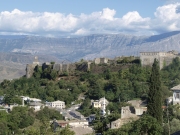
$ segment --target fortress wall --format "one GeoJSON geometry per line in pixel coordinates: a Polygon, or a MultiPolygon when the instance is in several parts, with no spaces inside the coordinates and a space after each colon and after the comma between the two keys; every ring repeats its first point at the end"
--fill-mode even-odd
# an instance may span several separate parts
{"type": "Polygon", "coordinates": [[[29,78],[33,75],[34,71],[34,67],[35,68],[37,64],[27,64],[26,67],[26,77],[29,78]]]}
{"type": "Polygon", "coordinates": [[[108,63],[108,58],[100,58],[100,62],[101,64],[105,64],[108,63]]]}
{"type": "Polygon", "coordinates": [[[53,70],[60,71],[61,67],[61,64],[54,64],[53,66],[53,70]]]}
{"type": "Polygon", "coordinates": [[[173,59],[179,56],[173,55],[172,55],[168,57],[164,57],[164,66],[167,66],[171,64],[173,59]]]}
{"type": "Polygon", "coordinates": [[[74,72],[76,69],[76,64],[69,64],[69,72],[74,72]]]}
{"type": "Polygon", "coordinates": [[[153,63],[155,58],[158,60],[160,60],[160,56],[159,52],[141,52],[140,54],[140,58],[142,66],[151,66],[153,63]]]}
{"type": "Polygon", "coordinates": [[[163,52],[141,52],[140,55],[141,65],[144,66],[152,66],[153,63],[155,58],[159,61],[159,66],[161,70],[164,66],[167,66],[172,63],[172,60],[176,57],[178,56],[173,54],[175,53],[163,52]]]}
{"type": "Polygon", "coordinates": [[[76,69],[80,71],[85,71],[83,72],[87,71],[88,67],[89,66],[91,66],[86,62],[84,62],[76,65],[76,69]]]}
{"type": "Polygon", "coordinates": [[[69,70],[69,64],[63,64],[62,67],[62,72],[68,72],[69,70]]]}
{"type": "Polygon", "coordinates": [[[94,60],[95,64],[100,64],[100,58],[95,58],[94,60]]]}

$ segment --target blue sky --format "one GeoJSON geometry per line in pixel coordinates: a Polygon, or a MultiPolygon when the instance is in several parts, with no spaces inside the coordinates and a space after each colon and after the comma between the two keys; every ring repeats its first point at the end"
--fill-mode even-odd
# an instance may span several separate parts
{"type": "Polygon", "coordinates": [[[111,0],[113,1],[107,0],[1,0],[0,9],[2,11],[11,11],[16,8],[22,11],[44,12],[59,12],[67,14],[71,13],[75,15],[79,15],[82,13],[89,14],[96,11],[100,11],[104,8],[106,8],[115,9],[117,12],[116,17],[121,17],[125,14],[130,11],[137,11],[144,17],[152,17],[154,16],[154,12],[158,6],[161,6],[167,2],[164,0],[111,0]]]}
{"type": "Polygon", "coordinates": [[[107,0],[0,0],[0,34],[27,34],[49,36],[62,36],[66,37],[77,36],[92,34],[115,34],[122,33],[138,35],[150,35],[163,33],[176,30],[180,30],[180,17],[179,12],[177,12],[180,8],[180,0],[111,0],[113,1],[107,0]]]}

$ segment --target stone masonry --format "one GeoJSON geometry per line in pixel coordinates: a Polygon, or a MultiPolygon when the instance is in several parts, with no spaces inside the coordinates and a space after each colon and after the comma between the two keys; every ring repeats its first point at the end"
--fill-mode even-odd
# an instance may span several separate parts
{"type": "Polygon", "coordinates": [[[164,52],[140,52],[140,58],[142,67],[143,66],[150,66],[153,64],[155,57],[159,62],[159,66],[161,70],[164,66],[165,66],[169,65],[175,57],[179,57],[179,56],[178,52],[177,52],[173,50],[174,51],[164,52]]]}

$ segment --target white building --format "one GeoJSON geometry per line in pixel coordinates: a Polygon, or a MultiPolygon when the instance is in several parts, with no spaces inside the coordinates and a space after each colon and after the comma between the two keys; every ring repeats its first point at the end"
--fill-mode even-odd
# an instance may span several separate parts
{"type": "Polygon", "coordinates": [[[41,100],[36,98],[32,98],[25,96],[20,96],[24,101],[28,101],[37,102],[41,102],[41,100]]]}
{"type": "Polygon", "coordinates": [[[44,105],[38,102],[30,102],[29,105],[29,107],[34,109],[34,111],[39,111],[43,106],[44,105]]]}
{"type": "Polygon", "coordinates": [[[46,106],[49,106],[54,108],[58,108],[62,109],[65,108],[65,102],[63,101],[61,101],[57,100],[59,101],[50,102],[46,102],[46,106]]]}
{"type": "Polygon", "coordinates": [[[180,104],[180,85],[178,85],[170,89],[173,91],[173,105],[178,104],[180,104]]]}
{"type": "Polygon", "coordinates": [[[106,106],[110,103],[107,101],[107,98],[106,100],[104,96],[103,98],[101,98],[98,100],[93,101],[95,100],[90,101],[92,102],[92,106],[95,108],[98,108],[103,109],[104,105],[106,106]]]}
{"type": "Polygon", "coordinates": [[[73,121],[69,121],[69,126],[76,127],[87,127],[89,125],[88,121],[84,120],[71,120],[73,121]]]}

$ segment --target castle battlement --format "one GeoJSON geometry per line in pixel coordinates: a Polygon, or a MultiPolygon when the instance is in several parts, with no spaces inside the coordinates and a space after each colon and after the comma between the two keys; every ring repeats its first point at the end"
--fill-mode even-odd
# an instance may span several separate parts
{"type": "Polygon", "coordinates": [[[159,61],[160,70],[161,69],[165,66],[169,65],[175,57],[179,57],[179,53],[177,51],[171,50],[173,51],[165,52],[140,52],[140,58],[142,66],[151,66],[153,63],[155,58],[156,59],[159,61]]]}

